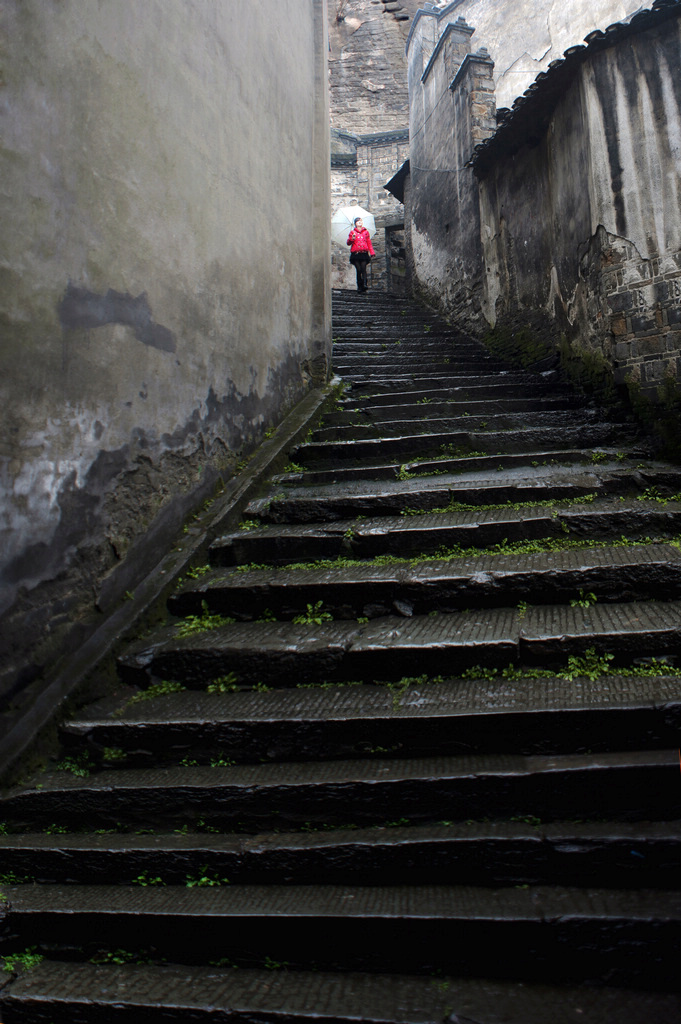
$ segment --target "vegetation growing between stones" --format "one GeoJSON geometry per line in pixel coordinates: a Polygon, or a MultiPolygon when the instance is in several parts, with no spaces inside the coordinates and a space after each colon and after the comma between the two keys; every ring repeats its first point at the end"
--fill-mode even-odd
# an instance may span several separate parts
{"type": "Polygon", "coordinates": [[[210,631],[235,622],[233,618],[228,617],[215,613],[210,613],[205,600],[202,604],[202,615],[188,615],[183,620],[176,628],[176,636],[179,638],[185,638],[193,635],[210,631]]]}
{"type": "Polygon", "coordinates": [[[3,956],[3,970],[7,972],[14,972],[19,968],[26,970],[30,970],[38,966],[44,958],[42,954],[36,952],[38,946],[32,946],[27,948],[21,953],[10,954],[3,956]]]}
{"type": "MultiPolygon", "coordinates": [[[[589,550],[626,547],[633,548],[655,544],[669,544],[681,548],[681,537],[643,537],[634,539],[627,537],[600,539],[581,537],[572,538],[562,537],[543,537],[510,542],[505,539],[488,547],[464,547],[460,545],[443,546],[432,554],[420,554],[409,557],[389,554],[382,554],[369,559],[354,559],[343,556],[332,559],[320,559],[312,562],[275,565],[268,563],[247,563],[236,568],[234,572],[267,571],[282,572],[331,570],[367,566],[414,565],[435,562],[443,562],[487,556],[522,555],[545,553],[557,553],[570,550],[589,550]]],[[[308,605],[307,612],[292,621],[301,623],[314,622],[318,624],[331,618],[310,617],[312,606],[308,605]]],[[[321,608],[321,601],[316,604],[321,608]]]]}
{"type": "Polygon", "coordinates": [[[170,680],[163,680],[156,683],[152,683],[149,687],[134,694],[117,710],[116,714],[122,714],[127,708],[136,704],[173,693],[184,691],[185,687],[181,683],[170,680]]]}
{"type": "Polygon", "coordinates": [[[593,502],[597,496],[595,492],[573,498],[565,499],[546,499],[538,501],[518,502],[508,501],[504,503],[492,503],[475,505],[452,500],[448,505],[427,509],[420,509],[407,507],[401,510],[400,515],[405,516],[414,516],[432,514],[442,514],[452,512],[477,512],[513,510],[518,511],[526,509],[540,508],[571,507],[575,505],[588,504],[593,502]]]}

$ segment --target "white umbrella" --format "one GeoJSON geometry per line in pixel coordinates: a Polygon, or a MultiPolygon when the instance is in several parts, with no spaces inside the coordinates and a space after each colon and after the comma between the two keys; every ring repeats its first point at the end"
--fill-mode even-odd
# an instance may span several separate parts
{"type": "Polygon", "coordinates": [[[355,205],[340,208],[333,216],[331,223],[331,230],[332,240],[345,247],[349,233],[354,227],[354,219],[359,216],[363,222],[363,226],[369,231],[370,237],[376,233],[376,227],[373,215],[359,206],[355,205]]]}

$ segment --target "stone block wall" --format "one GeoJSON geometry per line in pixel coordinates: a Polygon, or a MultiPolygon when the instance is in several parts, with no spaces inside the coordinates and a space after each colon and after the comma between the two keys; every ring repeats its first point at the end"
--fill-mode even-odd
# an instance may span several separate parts
{"type": "MultiPolygon", "coordinates": [[[[386,290],[388,281],[388,255],[386,247],[386,226],[403,220],[403,207],[384,187],[406,158],[408,153],[407,131],[356,136],[356,164],[348,166],[332,158],[332,211],[356,203],[374,214],[378,230],[372,240],[376,256],[368,268],[370,289],[386,290]]],[[[332,247],[332,281],[335,288],[356,288],[355,272],[348,258],[349,251],[334,243],[332,247]]]]}
{"type": "Polygon", "coordinates": [[[614,367],[617,383],[635,382],[652,395],[668,376],[681,383],[681,251],[644,259],[632,243],[601,229],[593,248],[594,254],[593,263],[585,266],[585,277],[588,283],[586,304],[588,316],[600,327],[600,340],[614,367]]]}
{"type": "Polygon", "coordinates": [[[401,0],[394,2],[379,0],[329,0],[329,53],[331,126],[359,134],[383,132],[406,128],[408,101],[405,44],[412,18],[419,6],[418,0],[401,0]]]}
{"type": "Polygon", "coordinates": [[[328,53],[326,0],[280,0],[275,5],[211,0],[59,0],[4,0],[0,8],[3,115],[0,264],[2,472],[0,579],[0,647],[11,692],[52,669],[158,560],[190,511],[200,503],[314,382],[325,381],[330,355],[328,53]]]}

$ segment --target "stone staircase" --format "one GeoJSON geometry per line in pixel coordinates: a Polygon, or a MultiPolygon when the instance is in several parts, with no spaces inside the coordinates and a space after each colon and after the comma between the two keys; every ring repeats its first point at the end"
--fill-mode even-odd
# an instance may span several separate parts
{"type": "Polygon", "coordinates": [[[575,396],[553,371],[539,374],[510,369],[428,313],[387,297],[334,294],[335,369],[344,386],[268,492],[245,509],[241,528],[211,545],[211,567],[196,566],[170,600],[171,624],[133,644],[118,661],[122,686],[115,695],[81,709],[61,727],[62,760],[3,795],[1,807],[2,949],[8,968],[0,998],[2,1024],[144,1022],[449,1022],[463,1024],[679,1024],[679,962],[681,936],[679,724],[681,720],[681,514],[679,470],[653,458],[630,423],[613,421],[575,396]]]}

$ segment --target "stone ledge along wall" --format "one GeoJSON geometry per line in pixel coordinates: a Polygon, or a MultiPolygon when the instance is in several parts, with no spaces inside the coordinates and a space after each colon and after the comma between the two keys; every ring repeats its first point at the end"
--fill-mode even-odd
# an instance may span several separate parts
{"type": "Polygon", "coordinates": [[[275,5],[227,0],[123,0],[104,4],[91,0],[4,0],[1,9],[3,147],[0,153],[3,215],[0,299],[2,322],[2,519],[0,648],[3,652],[4,704],[86,635],[98,612],[107,612],[155,563],[188,512],[213,493],[216,485],[310,387],[326,380],[330,358],[329,184],[326,0],[279,0],[275,5]]]}
{"type": "Polygon", "coordinates": [[[589,352],[609,365],[616,382],[637,382],[653,396],[661,382],[679,380],[681,269],[681,118],[679,4],[660,3],[652,13],[638,13],[630,23],[611,24],[621,4],[595,4],[588,23],[582,3],[565,4],[546,51],[556,61],[562,46],[567,58],[544,71],[523,97],[513,96],[498,69],[513,69],[513,45],[519,66],[536,50],[532,17],[523,40],[514,44],[509,19],[512,5],[496,5],[497,21],[490,20],[490,4],[471,0],[417,13],[409,39],[410,126],[410,174],[405,184],[409,268],[414,291],[482,336],[492,327],[510,334],[530,325],[544,343],[564,332],[578,358],[589,352]],[[457,67],[466,33],[461,11],[481,16],[471,43],[472,54],[457,67]],[[572,12],[576,29],[587,37],[588,47],[570,33],[572,12]],[[466,91],[464,74],[467,61],[473,89],[466,91]]]}

